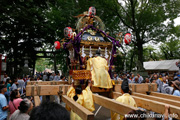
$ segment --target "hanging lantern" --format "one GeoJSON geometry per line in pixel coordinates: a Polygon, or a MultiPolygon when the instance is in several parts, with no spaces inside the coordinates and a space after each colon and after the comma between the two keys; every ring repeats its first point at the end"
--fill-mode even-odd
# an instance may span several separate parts
{"type": "Polygon", "coordinates": [[[54,45],[56,50],[59,49],[60,49],[60,42],[59,41],[55,41],[54,45]]]}
{"type": "Polygon", "coordinates": [[[132,38],[130,33],[126,33],[124,37],[124,41],[126,45],[130,45],[128,44],[130,43],[132,38]]]}
{"type": "Polygon", "coordinates": [[[70,27],[66,27],[64,30],[64,35],[67,39],[71,39],[73,35],[72,28],[70,27]]]}
{"type": "Polygon", "coordinates": [[[94,17],[96,15],[96,11],[95,7],[90,7],[88,13],[88,14],[90,17],[94,17]]]}

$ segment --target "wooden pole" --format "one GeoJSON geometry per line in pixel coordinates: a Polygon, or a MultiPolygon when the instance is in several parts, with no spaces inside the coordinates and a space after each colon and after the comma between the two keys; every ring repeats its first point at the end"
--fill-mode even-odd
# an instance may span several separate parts
{"type": "Polygon", "coordinates": [[[62,95],[62,101],[66,103],[71,109],[71,110],[81,117],[82,119],[83,120],[94,120],[94,114],[79,104],[70,98],[65,95],[62,95]]]}
{"type": "Polygon", "coordinates": [[[64,93],[65,95],[70,87],[70,85],[27,85],[26,88],[26,96],[34,96],[49,95],[59,95],[57,94],[61,91],[63,91],[63,95],[64,93]]]}
{"type": "Polygon", "coordinates": [[[38,96],[34,96],[35,107],[40,105],[41,101],[40,102],[40,97],[38,96]]]}
{"type": "Polygon", "coordinates": [[[135,96],[148,99],[153,100],[160,102],[166,103],[169,104],[180,107],[180,101],[176,101],[172,99],[168,99],[164,98],[163,99],[160,97],[148,95],[143,94],[134,92],[133,91],[132,95],[135,96]]]}
{"type": "Polygon", "coordinates": [[[166,94],[154,92],[151,92],[150,94],[151,96],[155,96],[159,97],[173,100],[180,101],[180,97],[178,96],[177,96],[166,94]]]}
{"type": "Polygon", "coordinates": [[[38,85],[36,84],[41,85],[59,85],[68,84],[68,82],[66,81],[31,81],[27,82],[27,85],[36,85],[34,84],[38,85]]]}
{"type": "MultiPolygon", "coordinates": [[[[156,101],[149,99],[147,99],[135,96],[132,95],[132,96],[136,102],[137,106],[143,108],[147,109],[148,110],[156,112],[162,114],[164,114],[165,110],[165,105],[166,103],[156,101]]],[[[170,114],[172,114],[176,116],[177,118],[175,119],[180,119],[180,107],[175,106],[170,104],[170,114]]],[[[118,96],[121,96],[121,93],[117,92],[113,92],[113,96],[115,100],[118,96]]]]}
{"type": "Polygon", "coordinates": [[[127,114],[129,111],[134,110],[138,110],[138,108],[132,107],[128,105],[121,103],[112,99],[107,98],[99,95],[93,94],[94,101],[95,103],[104,107],[108,109],[112,110],[112,111],[122,115],[127,114]]]}

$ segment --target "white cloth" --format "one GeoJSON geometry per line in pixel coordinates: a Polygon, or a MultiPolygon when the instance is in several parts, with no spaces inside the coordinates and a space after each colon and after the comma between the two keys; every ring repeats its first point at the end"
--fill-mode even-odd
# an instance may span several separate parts
{"type": "Polygon", "coordinates": [[[43,75],[43,81],[46,81],[48,79],[47,75],[43,75]]]}
{"type": "Polygon", "coordinates": [[[14,82],[11,88],[12,91],[17,89],[17,86],[14,82]]]}
{"type": "Polygon", "coordinates": [[[23,90],[25,87],[25,83],[23,79],[20,79],[16,82],[18,82],[18,88],[20,89],[21,93],[22,94],[23,94],[23,90]]]}
{"type": "Polygon", "coordinates": [[[11,116],[9,120],[29,120],[30,116],[29,115],[25,113],[21,113],[20,110],[16,110],[11,116]]]}
{"type": "Polygon", "coordinates": [[[54,81],[59,81],[60,80],[60,76],[56,75],[54,78],[54,81]]]}
{"type": "Polygon", "coordinates": [[[55,78],[54,77],[52,74],[49,78],[49,81],[51,81],[55,78]]]}

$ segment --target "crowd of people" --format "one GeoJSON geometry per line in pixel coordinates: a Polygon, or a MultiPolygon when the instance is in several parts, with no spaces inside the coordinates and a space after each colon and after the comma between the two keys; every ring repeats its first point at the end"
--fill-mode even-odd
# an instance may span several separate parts
{"type": "MultiPolygon", "coordinates": [[[[46,73],[37,73],[33,76],[29,76],[25,75],[24,77],[21,76],[17,78],[12,79],[6,75],[4,76],[4,80],[0,82],[0,120],[6,120],[8,116],[9,120],[21,120],[19,119],[26,120],[40,120],[42,119],[47,120],[51,119],[53,120],[57,119],[58,120],[53,114],[59,112],[51,110],[50,109],[48,117],[46,114],[48,107],[48,106],[53,108],[53,107],[60,111],[61,112],[64,119],[65,120],[69,120],[71,115],[71,119],[74,120],[78,119],[81,120],[81,118],[76,114],[72,111],[70,113],[57,102],[58,103],[50,102],[46,102],[42,104],[38,107],[33,107],[33,99],[31,98],[23,97],[24,95],[26,86],[28,81],[67,81],[65,77],[65,76],[58,74],[52,73],[54,74],[46,73]],[[43,113],[45,117],[39,115],[43,113]],[[32,110],[31,114],[28,113],[32,110]],[[9,118],[8,115],[8,110],[9,112],[9,118]]],[[[119,81],[123,81],[121,88],[122,94],[123,95],[115,100],[134,107],[137,107],[136,103],[130,95],[129,92],[129,83],[134,83],[138,84],[147,83],[156,83],[157,85],[157,91],[161,93],[169,94],[173,95],[180,96],[180,76],[176,72],[173,77],[168,74],[163,74],[155,73],[151,75],[148,77],[144,78],[139,74],[135,75],[130,73],[123,73],[119,75],[115,73],[114,73],[112,81],[113,80],[117,82],[119,81]],[[126,99],[130,100],[128,103],[126,99]]],[[[86,108],[91,111],[95,111],[93,100],[91,89],[91,81],[86,80],[86,87],[83,91],[82,86],[76,86],[74,89],[73,82],[71,88],[68,90],[67,95],[69,97],[86,108]]],[[[116,120],[118,114],[112,112],[111,116],[112,120],[116,120]]],[[[60,101],[56,95],[55,100],[60,101]]],[[[66,106],[67,110],[70,110],[68,106],[66,106]]],[[[134,111],[132,112],[136,112],[138,111],[134,111]]],[[[125,117],[120,117],[123,118],[125,117]]]]}
{"type": "Polygon", "coordinates": [[[171,76],[167,73],[156,73],[149,75],[149,77],[144,78],[139,74],[137,73],[136,77],[132,72],[131,74],[129,73],[123,74],[125,73],[123,73],[119,75],[116,73],[114,73],[113,78],[113,80],[118,81],[125,79],[122,77],[125,75],[128,81],[128,83],[134,83],[138,84],[147,83],[156,83],[157,85],[157,92],[168,94],[174,95],[176,96],[180,96],[180,74],[176,73],[175,72],[173,76],[171,76]]]}
{"type": "MultiPolygon", "coordinates": [[[[25,75],[24,77],[20,76],[16,78],[12,78],[12,80],[6,73],[4,76],[4,80],[2,81],[0,81],[0,120],[7,120],[7,118],[10,120],[30,120],[28,119],[35,120],[49,120],[50,116],[45,116],[48,118],[38,118],[34,119],[34,117],[38,117],[37,116],[36,112],[39,112],[38,108],[33,108],[37,110],[34,110],[35,113],[31,112],[32,114],[32,119],[29,114],[29,113],[32,109],[34,104],[33,97],[26,97],[25,94],[25,89],[28,81],[52,81],[50,80],[59,81],[66,81],[65,76],[57,74],[58,75],[54,74],[45,73],[41,76],[42,75],[38,73],[33,76],[31,76],[25,75]],[[9,112],[9,116],[8,114],[9,112]]],[[[47,102],[46,100],[46,104],[43,104],[41,109],[47,109],[46,107],[50,105],[54,105],[60,107],[56,109],[60,111],[64,110],[64,114],[61,115],[64,115],[65,120],[69,120],[70,117],[69,116],[67,111],[57,103],[52,103],[49,101],[47,102]]],[[[52,116],[53,119],[51,120],[58,120],[57,118],[52,116]]],[[[52,112],[53,114],[53,111],[49,111],[52,112]]],[[[42,101],[42,96],[41,99],[42,101]]]]}

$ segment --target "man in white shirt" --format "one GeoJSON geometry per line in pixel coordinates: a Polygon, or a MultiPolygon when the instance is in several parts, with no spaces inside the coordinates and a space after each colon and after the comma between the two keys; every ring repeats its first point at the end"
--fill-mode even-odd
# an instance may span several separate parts
{"type": "Polygon", "coordinates": [[[44,81],[46,81],[48,78],[46,73],[44,71],[43,80],[44,81]]]}
{"type": "Polygon", "coordinates": [[[53,81],[54,79],[54,73],[52,73],[49,77],[49,81],[53,81]]]}
{"type": "Polygon", "coordinates": [[[60,81],[60,74],[56,75],[55,73],[54,77],[54,81],[60,81]]]}
{"type": "Polygon", "coordinates": [[[6,73],[4,76],[4,78],[3,82],[6,83],[6,80],[9,79],[10,79],[6,73]]]}
{"type": "Polygon", "coordinates": [[[21,89],[19,90],[20,94],[23,94],[23,91],[25,87],[25,83],[22,76],[20,76],[17,82],[18,82],[18,89],[21,89]]]}

